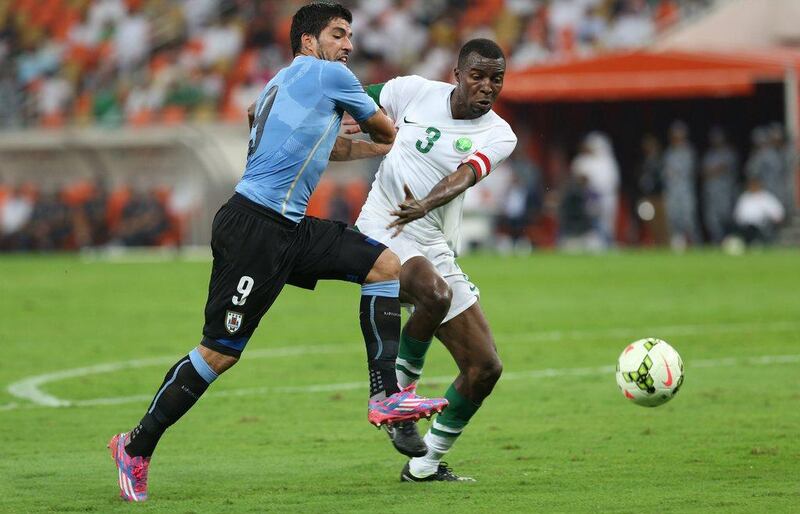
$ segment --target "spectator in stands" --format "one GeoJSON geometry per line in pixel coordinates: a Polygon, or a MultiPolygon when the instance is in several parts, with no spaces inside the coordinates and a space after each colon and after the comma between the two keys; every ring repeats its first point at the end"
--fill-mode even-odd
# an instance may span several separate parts
{"type": "Polygon", "coordinates": [[[669,130],[670,143],[664,155],[663,180],[665,191],[665,203],[670,234],[670,243],[673,249],[680,251],[686,248],[687,242],[694,244],[699,244],[701,239],[697,219],[697,205],[695,189],[695,152],[688,139],[689,134],[687,125],[681,121],[674,121],[669,130]]]}
{"type": "Polygon", "coordinates": [[[337,183],[335,186],[330,198],[328,205],[328,209],[327,218],[334,221],[338,221],[350,225],[352,221],[351,207],[347,200],[345,188],[342,184],[337,183]]]}
{"type": "Polygon", "coordinates": [[[763,188],[779,199],[784,196],[787,185],[786,168],[784,159],[772,140],[769,128],[761,126],[754,129],[751,134],[753,146],[750,156],[746,164],[745,169],[747,179],[757,179],[763,188]]]}
{"type": "Polygon", "coordinates": [[[607,18],[603,14],[603,10],[602,6],[598,1],[593,4],[590,4],[585,7],[585,14],[579,23],[577,29],[577,37],[582,47],[591,49],[597,47],[602,44],[602,39],[608,28],[607,18]]]}
{"type": "Polygon", "coordinates": [[[131,72],[142,64],[151,51],[151,22],[140,9],[133,8],[129,5],[127,12],[117,20],[114,32],[114,48],[117,64],[121,73],[125,75],[131,72]]]}
{"type": "MultiPolygon", "coordinates": [[[[0,66],[0,129],[14,127],[20,125],[24,117],[25,111],[19,107],[24,104],[24,97],[23,92],[17,85],[14,74],[14,69],[10,66],[0,66]]],[[[0,56],[0,63],[6,60],[0,56]]]]}
{"type": "Polygon", "coordinates": [[[703,215],[705,223],[705,227],[712,242],[718,244],[723,240],[729,227],[735,198],[738,173],[738,159],[734,150],[730,145],[722,129],[718,127],[713,127],[709,134],[709,140],[710,146],[703,158],[702,167],[703,215]]]}
{"type": "Polygon", "coordinates": [[[88,246],[101,246],[106,244],[110,237],[107,217],[109,197],[109,189],[106,180],[101,176],[97,176],[94,181],[93,186],[93,194],[82,206],[83,213],[88,227],[88,239],[85,244],[88,246]]]}
{"type": "Polygon", "coordinates": [[[779,224],[784,220],[785,210],[776,196],[763,188],[758,178],[753,177],[748,179],[747,188],[738,199],[734,212],[734,219],[736,223],[738,232],[748,244],[758,243],[763,244],[769,244],[774,241],[779,224]]]}
{"type": "Polygon", "coordinates": [[[659,197],[662,195],[664,187],[663,182],[663,163],[661,145],[656,137],[651,134],[647,134],[642,138],[641,146],[643,158],[638,185],[641,196],[646,198],[659,197]]]}
{"type": "Polygon", "coordinates": [[[572,173],[586,178],[588,186],[592,191],[597,199],[597,207],[598,211],[597,222],[598,233],[606,246],[612,245],[615,240],[615,227],[620,179],[620,171],[608,137],[598,132],[592,132],[584,140],[579,154],[572,163],[572,173]]]}
{"type": "Polygon", "coordinates": [[[537,185],[538,179],[538,171],[529,160],[525,159],[520,152],[516,152],[506,163],[509,167],[510,180],[500,200],[497,228],[499,233],[497,247],[502,251],[514,250],[524,253],[529,252],[531,248],[531,243],[526,233],[540,202],[537,185]]]}
{"type": "Polygon", "coordinates": [[[794,203],[796,191],[795,186],[796,158],[795,151],[792,145],[788,143],[783,125],[777,122],[769,125],[768,132],[771,145],[781,158],[782,168],[780,178],[780,184],[781,188],[779,192],[773,192],[781,202],[788,215],[793,212],[794,203]]]}
{"type": "Polygon", "coordinates": [[[126,246],[150,246],[159,245],[161,238],[169,228],[169,222],[165,206],[157,199],[155,195],[139,187],[134,189],[129,200],[123,208],[121,218],[114,237],[116,243],[126,246]]]}
{"type": "Polygon", "coordinates": [[[616,16],[605,38],[606,46],[612,48],[622,48],[641,47],[651,42],[655,35],[655,24],[647,5],[644,0],[625,0],[622,4],[620,15],[616,16]]]}
{"type": "Polygon", "coordinates": [[[25,187],[21,185],[15,188],[10,188],[9,194],[5,200],[0,204],[0,250],[14,250],[21,249],[25,244],[23,240],[26,239],[23,231],[30,222],[34,208],[34,202],[31,194],[26,194],[25,187]]]}
{"type": "Polygon", "coordinates": [[[73,220],[71,210],[61,197],[59,188],[50,186],[39,194],[34,204],[32,213],[28,224],[23,230],[23,249],[43,251],[63,250],[68,249],[71,243],[70,239],[73,234],[73,220]]]}
{"type": "Polygon", "coordinates": [[[637,208],[637,214],[649,231],[654,243],[658,245],[666,244],[668,242],[663,194],[664,190],[663,175],[663,160],[661,144],[653,134],[647,134],[642,138],[641,147],[643,157],[638,182],[638,188],[640,196],[637,208]]]}
{"type": "MultiPolygon", "coordinates": [[[[293,3],[209,0],[149,1],[114,0],[62,1],[57,23],[39,22],[35,12],[43,2],[0,2],[0,10],[13,13],[0,28],[0,58],[16,63],[15,89],[29,100],[10,104],[29,108],[38,88],[29,86],[48,73],[58,76],[65,72],[70,86],[64,103],[71,104],[80,98],[89,103],[99,92],[103,98],[102,122],[120,123],[119,111],[110,111],[110,91],[120,91],[118,81],[130,81],[136,74],[149,72],[149,81],[154,82],[164,78],[158,71],[175,67],[190,80],[223,82],[225,94],[217,96],[216,110],[228,120],[228,92],[236,88],[245,76],[267,79],[291,57],[275,41],[286,41],[293,3]],[[94,73],[102,75],[113,71],[113,82],[86,80],[94,73]],[[213,78],[193,73],[201,68],[212,72],[213,78]]],[[[662,0],[652,13],[645,0],[512,0],[488,2],[397,0],[357,0],[356,16],[362,52],[352,63],[366,83],[382,82],[392,76],[419,72],[430,78],[448,80],[453,53],[462,40],[483,35],[494,38],[509,51],[511,69],[560,57],[589,52],[601,46],[620,47],[640,46],[652,40],[656,25],[666,27],[684,13],[694,14],[698,5],[707,5],[710,0],[662,0]]],[[[21,116],[27,123],[40,120],[43,114],[31,108],[21,116]]],[[[136,124],[149,119],[136,110],[136,124]]],[[[152,88],[164,92],[172,80],[152,88]]],[[[86,109],[77,119],[86,119],[91,109],[86,109]]]]}
{"type": "Polygon", "coordinates": [[[63,75],[54,70],[46,73],[38,85],[37,100],[37,111],[40,118],[47,120],[61,119],[66,114],[66,110],[69,103],[73,96],[72,85],[63,75]]]}
{"type": "Polygon", "coordinates": [[[551,52],[548,45],[547,38],[547,27],[545,21],[540,16],[534,16],[528,21],[524,36],[519,44],[514,51],[510,59],[510,67],[515,70],[522,69],[544,62],[551,58],[551,52]]]}
{"type": "Polygon", "coordinates": [[[566,185],[562,193],[558,211],[559,237],[558,243],[561,248],[568,251],[597,251],[604,248],[605,244],[602,238],[596,231],[598,199],[589,186],[587,176],[573,173],[566,185]]]}

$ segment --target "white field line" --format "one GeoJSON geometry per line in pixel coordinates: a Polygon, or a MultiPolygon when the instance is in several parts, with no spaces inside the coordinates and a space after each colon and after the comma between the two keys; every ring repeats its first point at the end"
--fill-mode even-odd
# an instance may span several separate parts
{"type": "MultiPolygon", "coordinates": [[[[151,395],[140,395],[82,400],[65,400],[43,392],[40,387],[46,384],[66,379],[138,368],[174,364],[175,357],[171,356],[102,364],[53,372],[29,377],[9,385],[7,389],[11,395],[42,407],[110,405],[151,400],[151,395]]],[[[651,327],[647,329],[650,334],[689,335],[737,332],[751,329],[765,331],[793,330],[800,327],[800,322],[774,322],[770,323],[740,323],[712,325],[686,325],[651,327]]],[[[604,330],[565,331],[499,334],[495,337],[499,342],[523,339],[527,342],[544,342],[585,338],[623,338],[643,330],[635,328],[616,328],[604,330]]],[[[363,382],[298,386],[244,388],[226,391],[210,392],[205,396],[246,396],[279,393],[308,393],[353,390],[365,387],[363,382]]],[[[339,346],[329,345],[291,347],[250,351],[245,354],[248,359],[344,353],[363,350],[357,345],[348,345],[339,346]]],[[[614,366],[576,368],[557,368],[503,373],[501,380],[513,380],[602,374],[614,372],[614,366]]],[[[800,362],[800,355],[746,357],[691,361],[691,367],[782,364],[800,362]]],[[[17,403],[0,404],[0,411],[12,410],[23,406],[17,403]]],[[[426,378],[426,381],[444,382],[452,380],[452,376],[426,378]]]]}
{"type": "MultiPolygon", "coordinates": [[[[7,389],[10,394],[18,398],[27,400],[41,406],[56,407],[73,405],[74,402],[63,400],[42,391],[39,386],[49,383],[71,378],[75,378],[98,374],[114,372],[122,370],[156,366],[167,366],[175,363],[176,356],[132,360],[113,363],[109,363],[65,370],[29,377],[9,385],[7,389]]],[[[248,358],[270,358],[314,354],[340,353],[350,351],[350,348],[329,345],[325,346],[303,346],[258,350],[247,354],[248,358]]]]}

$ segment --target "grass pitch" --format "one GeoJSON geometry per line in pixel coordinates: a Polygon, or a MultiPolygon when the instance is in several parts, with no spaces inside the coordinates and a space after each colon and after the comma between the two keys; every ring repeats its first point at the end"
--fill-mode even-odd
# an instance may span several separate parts
{"type": "MultiPolygon", "coordinates": [[[[398,476],[405,461],[366,420],[365,356],[357,321],[359,292],[353,284],[323,283],[314,294],[288,287],[262,322],[239,364],[211,386],[208,394],[163,438],[151,465],[151,501],[134,509],[143,512],[616,512],[796,512],[800,503],[800,276],[798,251],[777,251],[732,258],[718,253],[627,253],[604,256],[536,255],[530,258],[468,257],[460,262],[483,293],[482,304],[493,327],[506,373],[448,457],[456,472],[477,478],[476,484],[401,484],[398,476]],[[611,370],[625,343],[648,335],[666,339],[683,355],[687,381],[674,401],[653,410],[632,405],[620,395],[611,370]]],[[[209,262],[87,263],[75,257],[0,257],[0,313],[0,512],[65,511],[128,512],[135,508],[118,500],[116,471],[104,445],[113,433],[130,428],[142,415],[168,367],[198,343],[210,266],[209,262]]],[[[456,368],[438,343],[429,354],[421,389],[423,395],[443,394],[456,368]]]]}

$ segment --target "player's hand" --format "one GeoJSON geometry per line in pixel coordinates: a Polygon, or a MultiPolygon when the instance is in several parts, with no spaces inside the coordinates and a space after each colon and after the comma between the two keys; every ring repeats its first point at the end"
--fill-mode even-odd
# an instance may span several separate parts
{"type": "Polygon", "coordinates": [[[341,133],[348,135],[357,134],[362,132],[359,124],[355,120],[349,113],[345,112],[342,119],[341,128],[341,133]]]}
{"type": "Polygon", "coordinates": [[[427,214],[428,210],[421,202],[414,198],[413,194],[407,184],[404,184],[405,200],[398,205],[399,209],[389,213],[397,218],[386,227],[390,229],[394,228],[395,230],[391,237],[395,237],[401,233],[405,225],[417,219],[421,218],[427,214]]]}

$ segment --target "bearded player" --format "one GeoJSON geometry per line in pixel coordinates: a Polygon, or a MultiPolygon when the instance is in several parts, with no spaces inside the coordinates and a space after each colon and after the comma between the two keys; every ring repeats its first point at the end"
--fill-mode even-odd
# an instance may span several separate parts
{"type": "Polygon", "coordinates": [[[456,262],[464,192],[491,173],[514,149],[517,139],[510,126],[491,109],[503,86],[506,59],[497,44],[487,39],[474,39],[461,48],[455,70],[456,85],[427,80],[417,76],[398,77],[385,83],[368,86],[367,91],[395,122],[398,130],[394,146],[382,162],[356,225],[360,231],[388,246],[401,259],[400,300],[414,306],[413,312],[403,329],[396,367],[398,382],[404,387],[419,381],[426,355],[434,335],[442,341],[458,365],[459,374],[445,394],[450,404],[436,419],[422,441],[412,421],[389,429],[389,435],[398,451],[412,457],[401,472],[402,481],[473,481],[465,477],[458,477],[442,460],[490,393],[500,376],[502,367],[489,326],[479,303],[479,292],[456,262]]]}

